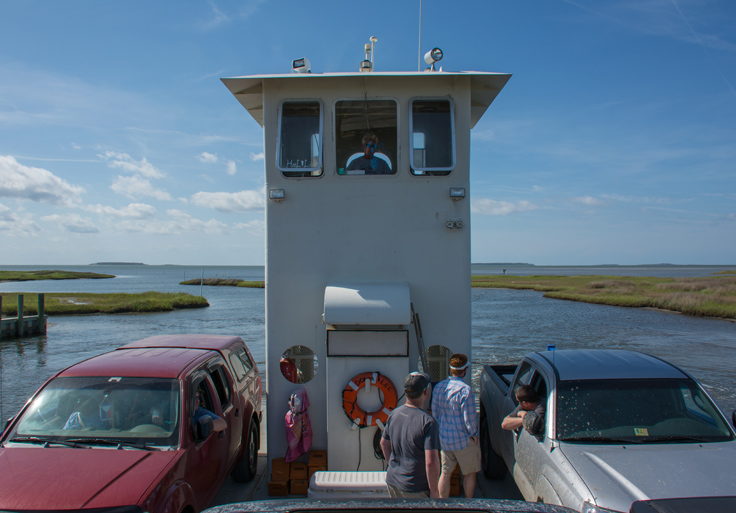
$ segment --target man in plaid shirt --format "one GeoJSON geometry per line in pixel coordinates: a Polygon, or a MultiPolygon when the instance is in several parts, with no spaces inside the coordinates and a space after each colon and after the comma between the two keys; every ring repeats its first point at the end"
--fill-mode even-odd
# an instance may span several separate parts
{"type": "Polygon", "coordinates": [[[468,357],[463,354],[452,354],[449,363],[449,377],[437,384],[433,391],[432,406],[432,413],[439,425],[440,430],[441,462],[441,473],[438,487],[438,491],[441,498],[449,497],[452,472],[458,463],[463,477],[463,488],[467,498],[473,498],[476,485],[476,474],[481,468],[481,457],[478,434],[478,423],[474,397],[471,387],[463,381],[469,366],[468,357]]]}

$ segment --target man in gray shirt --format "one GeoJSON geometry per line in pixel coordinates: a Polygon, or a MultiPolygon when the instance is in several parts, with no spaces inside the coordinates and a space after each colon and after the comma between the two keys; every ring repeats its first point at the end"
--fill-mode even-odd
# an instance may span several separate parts
{"type": "Polygon", "coordinates": [[[438,481],[440,472],[439,457],[439,429],[435,420],[423,409],[428,406],[431,392],[431,384],[429,376],[423,373],[413,372],[404,380],[406,403],[392,411],[386,424],[380,443],[384,457],[388,463],[386,481],[391,498],[401,497],[420,498],[425,497],[438,498],[438,481]]]}
{"type": "Polygon", "coordinates": [[[501,426],[503,429],[512,431],[524,428],[531,434],[536,436],[541,434],[544,429],[545,406],[542,402],[536,390],[529,385],[521,385],[515,390],[515,395],[518,402],[517,407],[504,418],[501,426]]]}

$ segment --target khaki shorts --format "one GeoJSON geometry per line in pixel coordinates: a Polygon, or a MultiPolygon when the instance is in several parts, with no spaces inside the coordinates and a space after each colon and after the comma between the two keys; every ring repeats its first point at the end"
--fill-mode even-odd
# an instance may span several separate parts
{"type": "Polygon", "coordinates": [[[387,484],[388,491],[391,498],[429,498],[429,491],[415,492],[409,492],[403,491],[391,485],[387,484]]]}
{"type": "Polygon", "coordinates": [[[481,455],[478,437],[469,438],[468,444],[465,448],[455,451],[440,451],[441,457],[441,473],[451,473],[455,468],[456,464],[459,464],[462,475],[466,475],[479,472],[481,469],[481,455]]]}

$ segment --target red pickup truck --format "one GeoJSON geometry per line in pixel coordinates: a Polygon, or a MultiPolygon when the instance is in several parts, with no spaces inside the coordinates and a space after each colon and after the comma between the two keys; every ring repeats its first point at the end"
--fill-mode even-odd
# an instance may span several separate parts
{"type": "Polygon", "coordinates": [[[241,337],[212,335],[166,335],[146,338],[68,367],[49,379],[32,397],[16,417],[9,422],[0,439],[0,510],[25,511],[84,511],[126,513],[195,513],[207,507],[230,471],[237,482],[251,480],[256,471],[261,419],[262,384],[255,362],[241,337]],[[222,423],[216,417],[224,418],[227,428],[215,428],[222,423]]]}

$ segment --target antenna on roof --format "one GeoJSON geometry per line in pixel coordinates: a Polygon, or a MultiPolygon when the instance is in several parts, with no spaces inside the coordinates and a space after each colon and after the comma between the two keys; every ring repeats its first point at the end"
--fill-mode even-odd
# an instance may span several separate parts
{"type": "Polygon", "coordinates": [[[418,39],[418,67],[417,71],[421,71],[422,51],[422,0],[419,0],[419,16],[418,39]]]}
{"type": "Polygon", "coordinates": [[[374,58],[375,44],[378,40],[377,36],[372,36],[369,38],[370,44],[366,43],[364,46],[364,51],[365,53],[364,60],[361,61],[359,70],[362,72],[370,72],[374,70],[374,58]]]}

